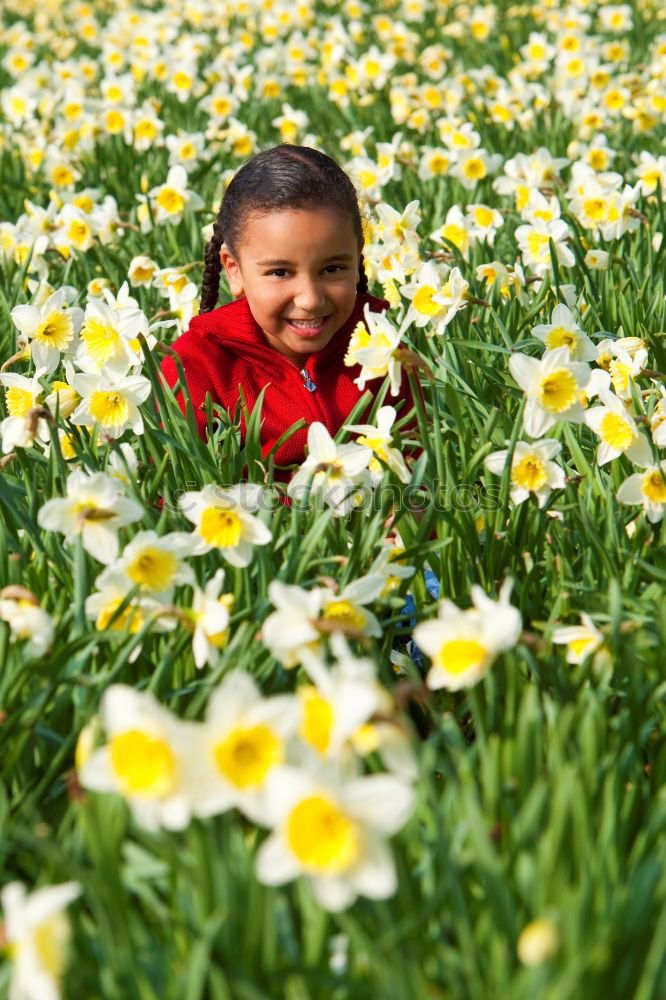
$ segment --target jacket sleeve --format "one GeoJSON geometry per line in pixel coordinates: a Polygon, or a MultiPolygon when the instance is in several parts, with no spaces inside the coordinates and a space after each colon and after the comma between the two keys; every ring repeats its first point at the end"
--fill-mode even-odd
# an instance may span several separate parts
{"type": "MultiPolygon", "coordinates": [[[[196,335],[186,333],[175,341],[171,348],[178,356],[182,364],[189,393],[195,415],[198,432],[204,440],[206,436],[207,422],[204,406],[206,398],[209,394],[214,402],[222,402],[219,398],[213,378],[213,367],[211,363],[211,346],[206,339],[196,335]]],[[[174,386],[180,377],[173,356],[167,355],[162,362],[161,371],[170,388],[174,386]]],[[[181,388],[175,396],[182,412],[186,415],[186,400],[181,388]]]]}

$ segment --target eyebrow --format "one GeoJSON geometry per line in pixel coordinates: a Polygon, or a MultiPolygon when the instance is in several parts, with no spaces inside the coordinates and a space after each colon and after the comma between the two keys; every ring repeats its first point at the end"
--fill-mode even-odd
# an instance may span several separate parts
{"type": "MultiPolygon", "coordinates": [[[[261,260],[256,262],[258,266],[283,266],[290,265],[293,263],[288,260],[272,260],[261,260]]],[[[323,263],[329,263],[335,260],[342,260],[347,261],[353,259],[353,254],[345,251],[344,253],[336,254],[329,257],[324,260],[323,263]]]]}

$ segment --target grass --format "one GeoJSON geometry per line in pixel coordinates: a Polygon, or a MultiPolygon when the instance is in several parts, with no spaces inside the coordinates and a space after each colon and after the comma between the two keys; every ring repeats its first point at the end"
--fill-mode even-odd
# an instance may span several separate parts
{"type": "MultiPolygon", "coordinates": [[[[47,655],[30,656],[0,623],[0,824],[0,877],[34,886],[75,878],[84,890],[70,911],[74,937],[62,991],[66,997],[228,1000],[382,998],[659,1000],[666,995],[666,763],[663,652],[666,641],[664,524],[616,501],[617,488],[635,470],[625,457],[599,468],[594,434],[584,425],[556,424],[567,482],[541,510],[533,500],[511,507],[508,470],[500,480],[484,470],[486,455],[520,439],[523,399],[507,368],[511,351],[540,352],[531,328],[548,320],[567,283],[587,305],[581,321],[588,335],[641,336],[647,344],[649,374],[636,382],[635,413],[650,418],[666,371],[666,309],[661,189],[640,199],[641,225],[615,241],[594,241],[612,255],[608,271],[591,271],[583,260],[592,237],[569,211],[565,192],[557,187],[577,263],[526,287],[526,302],[483,287],[474,268],[494,258],[511,266],[518,255],[513,233],[520,220],[510,198],[494,193],[491,176],[469,191],[451,176],[424,182],[405,164],[401,176],[382,187],[382,200],[399,209],[419,198],[423,256],[435,248],[427,239],[453,203],[483,202],[500,208],[506,218],[493,249],[478,242],[466,261],[452,253],[480,304],[469,304],[440,337],[411,327],[405,342],[431,366],[433,378],[417,372],[425,401],[411,485],[434,501],[421,518],[404,504],[395,521],[417,575],[375,606],[383,636],[354,647],[375,662],[379,678],[401,704],[418,761],[417,805],[408,824],[392,842],[400,884],[393,898],[380,902],[362,899],[340,915],[323,911],[302,879],[277,890],[258,883],[253,862],[266,832],[234,812],[191,824],[180,833],[149,833],[134,822],[121,798],[82,791],[73,768],[76,742],[110,684],[120,682],[152,693],[183,719],[201,719],[208,696],[230,669],[243,665],[269,694],[294,689],[294,675],[278,664],[256,634],[272,607],[266,591],[274,578],[309,588],[326,576],[342,587],[365,573],[385,541],[390,504],[340,520],[320,509],[300,511],[280,505],[264,516],[274,535],[245,571],[226,566],[225,589],[235,594],[229,641],[216,667],[196,671],[189,632],[97,630],[84,609],[101,567],[81,546],[38,528],[37,511],[51,497],[62,496],[70,469],[104,470],[120,442],[100,443],[78,430],[73,461],[63,459],[55,427],[50,450],[20,449],[0,473],[0,583],[29,588],[53,618],[57,632],[47,655]],[[424,692],[420,665],[404,655],[412,627],[403,608],[406,590],[414,594],[418,619],[436,616],[422,576],[427,563],[441,581],[442,595],[466,607],[475,582],[492,596],[510,575],[525,631],[516,648],[500,657],[478,686],[458,693],[424,692]],[[575,623],[586,611],[605,635],[603,649],[576,666],[551,639],[555,625],[575,623]],[[520,962],[516,949],[524,927],[540,918],[556,927],[557,951],[533,967],[520,962]],[[390,666],[394,648],[403,654],[403,675],[390,666]]],[[[119,136],[98,135],[74,154],[85,186],[114,196],[126,227],[112,242],[69,257],[47,251],[48,279],[55,288],[71,283],[84,303],[88,282],[103,276],[118,290],[135,255],[147,253],[164,268],[202,261],[201,227],[212,221],[223,172],[242,163],[223,140],[212,140],[187,181],[208,209],[140,234],[135,195],[165,181],[167,151],[139,152],[119,136]]],[[[273,469],[260,464],[258,411],[243,443],[237,417],[227,414],[206,444],[158,381],[159,353],[147,351],[144,369],[160,406],[144,405],[145,434],[125,436],[140,462],[126,489],[143,506],[143,520],[123,531],[123,542],[142,529],[190,531],[176,497],[206,484],[271,479],[273,469]]],[[[285,101],[308,113],[311,128],[344,163],[343,136],[373,126],[368,151],[400,129],[416,148],[440,145],[434,114],[422,133],[393,118],[388,91],[417,62],[400,57],[388,87],[352,94],[349,107],[335,107],[323,86],[286,77],[280,99],[263,99],[257,89],[236,113],[264,147],[280,140],[271,122],[285,101]]],[[[506,80],[514,53],[533,30],[547,30],[539,13],[498,2],[499,26],[483,45],[442,29],[469,15],[433,5],[411,25],[417,51],[443,37],[451,53],[444,86],[487,63],[506,80]]],[[[508,158],[544,146],[555,156],[564,155],[577,130],[545,73],[548,102],[525,126],[509,130],[491,119],[478,89],[463,97],[459,115],[479,129],[482,147],[508,158]]],[[[17,141],[22,129],[5,122],[7,140],[0,150],[2,219],[16,222],[28,198],[46,207],[51,189],[45,171],[29,172],[17,141]]],[[[606,129],[617,169],[629,184],[638,151],[663,149],[664,119],[644,133],[619,114],[606,129]]],[[[11,309],[30,298],[25,283],[32,267],[1,256],[0,307],[3,360],[18,350],[11,309]]],[[[182,104],[150,73],[137,84],[139,100],[158,96],[167,132],[204,130],[208,119],[192,96],[182,104]]],[[[627,62],[645,84],[659,18],[649,4],[633,4],[627,62]]],[[[102,68],[101,42],[76,38],[76,5],[63,4],[64,22],[79,54],[102,68]]],[[[35,12],[28,7],[25,25],[47,67],[55,58],[35,12]]],[[[175,41],[198,29],[172,9],[135,5],[174,26],[175,41]]],[[[133,290],[148,318],[166,308],[154,287],[133,290]]],[[[221,562],[215,552],[190,561],[202,586],[221,562]]],[[[199,74],[220,49],[207,21],[199,74]]],[[[313,8],[316,34],[337,10],[318,3],[313,8]]],[[[362,44],[348,43],[351,65],[375,39],[370,29],[362,44]]],[[[253,65],[265,44],[258,32],[242,62],[253,65]]],[[[112,13],[103,3],[89,5],[103,27],[112,13]]],[[[11,966],[0,965],[0,997],[7,994],[11,966]]],[[[5,16],[9,28],[18,24],[19,10],[10,3],[5,16]]],[[[232,38],[241,31],[241,18],[228,17],[232,38]]],[[[175,600],[186,607],[191,591],[181,587],[175,600]]],[[[611,38],[591,27],[591,45],[611,38]]]]}

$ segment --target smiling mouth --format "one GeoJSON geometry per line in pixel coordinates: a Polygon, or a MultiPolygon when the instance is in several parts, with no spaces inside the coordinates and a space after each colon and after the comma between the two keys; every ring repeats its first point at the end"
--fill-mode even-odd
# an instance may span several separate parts
{"type": "Polygon", "coordinates": [[[310,331],[320,330],[324,325],[328,318],[329,317],[313,317],[306,319],[298,319],[286,318],[286,322],[295,329],[299,330],[310,331]]]}

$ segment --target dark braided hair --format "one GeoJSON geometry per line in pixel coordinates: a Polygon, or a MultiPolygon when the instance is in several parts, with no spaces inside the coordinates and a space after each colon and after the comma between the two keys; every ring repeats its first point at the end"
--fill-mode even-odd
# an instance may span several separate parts
{"type": "MultiPolygon", "coordinates": [[[[205,313],[215,308],[218,299],[221,270],[220,250],[224,242],[231,253],[236,258],[244,221],[252,211],[304,209],[323,205],[337,209],[351,216],[357,237],[362,240],[362,226],[356,191],[351,180],[335,161],[325,154],[311,147],[282,144],[260,152],[239,169],[225,191],[213,229],[213,235],[205,250],[205,263],[201,293],[200,312],[205,313]]],[[[368,282],[362,255],[359,264],[358,292],[368,292],[368,282]]]]}

